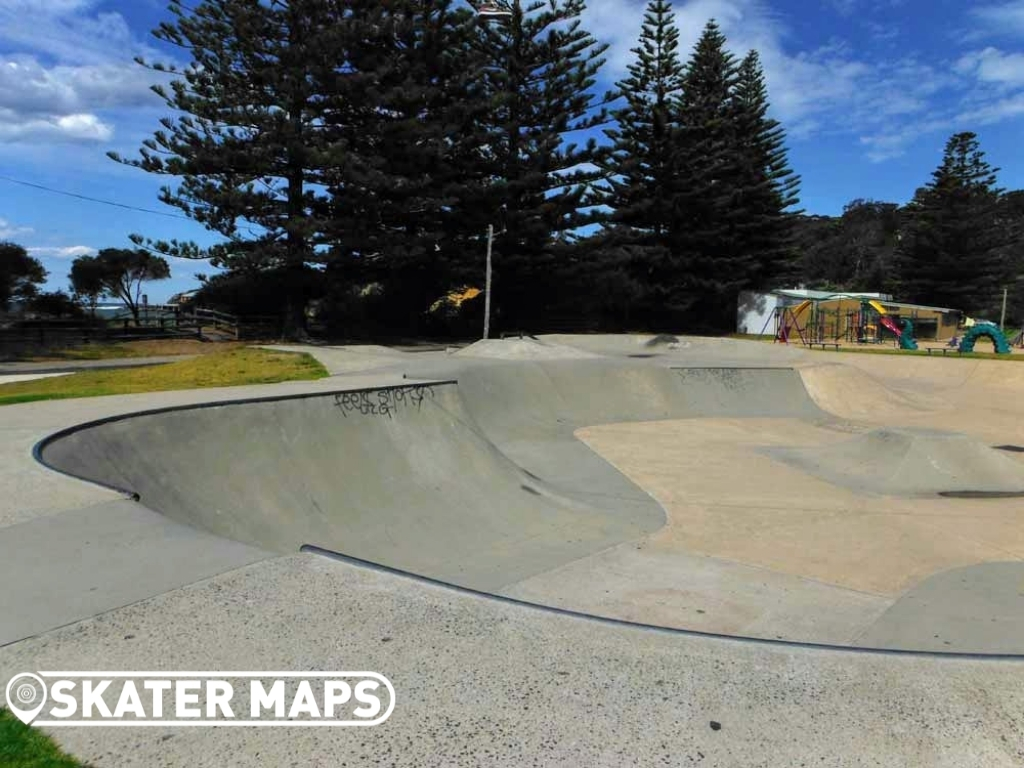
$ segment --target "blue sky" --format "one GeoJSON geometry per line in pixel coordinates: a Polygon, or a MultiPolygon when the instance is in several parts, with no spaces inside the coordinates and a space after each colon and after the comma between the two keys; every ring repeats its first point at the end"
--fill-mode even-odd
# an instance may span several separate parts
{"type": "MultiPolygon", "coordinates": [[[[756,47],[765,65],[774,113],[789,132],[791,166],[803,177],[802,205],[809,213],[836,214],[855,197],[906,203],[938,163],[946,137],[960,130],[976,131],[1005,188],[1024,189],[1024,163],[1018,150],[1024,124],[1024,0],[676,0],[676,13],[686,54],[708,18],[717,18],[737,55],[756,47]]],[[[163,0],[0,0],[0,175],[135,206],[174,213],[156,200],[162,180],[108,160],[109,149],[132,155],[167,111],[148,89],[155,76],[132,62],[134,56],[167,59],[148,32],[168,15],[163,0]]],[[[135,212],[67,198],[0,180],[0,238],[22,243],[44,262],[51,274],[49,288],[63,288],[72,258],[99,248],[128,246],[128,233],[213,243],[211,236],[189,220],[135,212]]],[[[631,0],[590,0],[586,26],[611,47],[603,76],[610,82],[621,76],[636,40],[644,3],[631,0]]],[[[194,285],[193,273],[208,270],[203,262],[173,261],[173,279],[150,287],[153,302],[194,285]]]]}

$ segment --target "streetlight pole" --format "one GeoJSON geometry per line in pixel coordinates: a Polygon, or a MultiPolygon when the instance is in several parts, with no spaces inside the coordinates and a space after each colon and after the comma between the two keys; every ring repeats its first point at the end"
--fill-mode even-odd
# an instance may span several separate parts
{"type": "MultiPolygon", "coordinates": [[[[493,224],[489,224],[487,234],[485,278],[485,299],[484,316],[483,339],[489,339],[490,326],[492,287],[492,268],[493,224]]],[[[477,8],[477,15],[482,21],[511,19],[513,15],[511,11],[492,2],[486,2],[477,8]]]]}

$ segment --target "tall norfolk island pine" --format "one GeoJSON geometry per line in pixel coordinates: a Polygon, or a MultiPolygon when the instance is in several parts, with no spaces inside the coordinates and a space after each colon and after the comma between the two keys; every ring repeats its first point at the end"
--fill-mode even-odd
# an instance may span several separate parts
{"type": "Polygon", "coordinates": [[[588,208],[598,202],[593,187],[603,173],[594,165],[604,153],[593,138],[580,142],[581,133],[604,123],[608,117],[591,93],[606,48],[581,26],[580,16],[585,7],[584,0],[516,0],[505,6],[512,17],[482,25],[478,44],[487,62],[485,76],[493,107],[486,124],[491,143],[478,162],[490,181],[472,218],[480,230],[492,222],[496,228],[494,300],[506,326],[535,328],[546,307],[559,304],[566,285],[565,273],[574,254],[575,230],[596,220],[588,208]]]}
{"type": "Polygon", "coordinates": [[[573,231],[591,221],[592,185],[600,172],[590,165],[602,153],[593,140],[578,144],[573,135],[602,123],[606,116],[590,94],[604,49],[579,24],[584,0],[514,1],[505,7],[510,18],[486,21],[446,1],[426,3],[410,0],[384,5],[368,0],[349,3],[365,34],[352,40],[348,62],[354,81],[368,83],[357,97],[326,95],[362,129],[349,136],[329,174],[332,252],[343,261],[376,254],[385,275],[386,295],[403,305],[409,324],[448,286],[462,282],[483,285],[485,231],[494,225],[494,306],[507,326],[535,328],[547,304],[557,303],[564,267],[572,253],[573,231]]]}
{"type": "Polygon", "coordinates": [[[172,75],[169,87],[156,89],[179,115],[162,121],[163,128],[145,143],[137,159],[114,158],[154,173],[182,177],[179,187],[163,189],[162,199],[224,237],[224,243],[206,251],[181,243],[156,243],[155,248],[174,255],[214,257],[214,264],[238,271],[280,271],[283,288],[294,295],[292,322],[299,325],[310,265],[369,263],[412,318],[422,313],[446,279],[482,278],[482,234],[490,222],[496,225],[497,302],[512,323],[529,318],[540,297],[549,298],[559,284],[553,269],[569,252],[574,230],[590,221],[591,185],[599,173],[589,165],[600,154],[595,142],[573,143],[573,136],[605,120],[590,94],[604,49],[579,24],[584,0],[512,1],[509,20],[486,23],[450,2],[339,0],[205,0],[192,9],[179,0],[170,0],[174,19],[154,32],[159,39],[181,48],[192,63],[182,70],[153,66],[172,75]]]}
{"type": "Polygon", "coordinates": [[[996,186],[996,170],[986,160],[974,133],[959,133],[950,138],[946,146],[942,163],[932,174],[932,181],[918,191],[906,210],[906,219],[898,256],[902,288],[909,300],[964,310],[970,313],[993,311],[1000,286],[1008,279],[1007,264],[1000,251],[1010,235],[1006,227],[997,225],[1002,192],[996,186]]]}
{"type": "Polygon", "coordinates": [[[797,269],[797,256],[794,243],[795,207],[799,202],[799,179],[789,167],[785,142],[785,133],[779,122],[768,116],[767,88],[757,51],[750,51],[740,65],[733,97],[737,145],[741,160],[740,190],[735,204],[739,208],[733,235],[736,253],[745,262],[747,287],[773,287],[794,276],[797,269]]]}
{"type": "Polygon", "coordinates": [[[793,259],[791,207],[796,204],[799,181],[787,166],[784,132],[778,122],[768,117],[767,91],[757,54],[752,51],[739,65],[726,48],[726,39],[713,21],[707,25],[688,63],[682,68],[676,55],[678,35],[667,0],[651,0],[628,78],[618,84],[626,103],[616,114],[620,128],[607,132],[614,142],[608,203],[612,210],[601,250],[606,265],[625,262],[652,311],[647,315],[651,323],[713,329],[732,327],[737,293],[744,288],[766,285],[786,277],[793,259]]]}
{"type": "MultiPolygon", "coordinates": [[[[481,159],[491,141],[486,126],[490,103],[483,71],[485,60],[474,44],[480,32],[474,12],[450,0],[382,2],[375,0],[348,0],[350,27],[360,34],[351,36],[345,63],[346,76],[324,93],[330,164],[325,171],[330,197],[327,236],[331,246],[331,275],[350,273],[383,286],[389,316],[377,319],[404,331],[417,331],[427,307],[461,278],[467,253],[482,265],[480,241],[484,226],[476,216],[488,178],[481,159]]],[[[483,278],[481,268],[471,278],[483,278]]]]}
{"type": "Polygon", "coordinates": [[[628,77],[616,84],[627,105],[614,113],[618,126],[605,132],[614,143],[610,166],[614,175],[610,181],[611,192],[607,202],[613,209],[610,220],[617,232],[619,241],[645,245],[662,246],[672,218],[670,195],[673,175],[673,133],[677,124],[675,102],[681,94],[683,70],[678,54],[678,31],[672,22],[671,4],[666,0],[654,0],[647,6],[638,46],[632,50],[637,59],[628,67],[628,77]]]}
{"type": "Polygon", "coordinates": [[[669,235],[673,227],[674,134],[677,129],[677,101],[682,89],[683,69],[678,56],[678,31],[672,21],[671,4],[666,0],[652,0],[646,10],[638,46],[632,50],[636,58],[628,67],[628,77],[615,84],[626,105],[613,112],[618,126],[604,131],[613,143],[608,163],[609,187],[605,203],[612,209],[599,250],[602,269],[622,269],[622,277],[636,285],[635,295],[625,297],[646,306],[647,312],[633,312],[626,315],[651,316],[650,304],[664,299],[664,292],[657,290],[666,284],[665,266],[671,264],[669,235]]]}
{"type": "Polygon", "coordinates": [[[681,300],[689,303],[692,323],[719,331],[733,326],[738,292],[746,288],[766,286],[786,272],[793,256],[790,206],[796,203],[797,180],[786,165],[784,135],[778,123],[768,118],[766,90],[756,54],[750,54],[739,66],[726,48],[726,40],[714,20],[707,25],[686,68],[680,107],[676,163],[676,189],[673,197],[679,229],[673,235],[679,268],[681,300]]]}
{"type": "MultiPolygon", "coordinates": [[[[581,27],[582,0],[510,0],[507,19],[485,21],[453,0],[425,3],[420,0],[204,0],[194,8],[170,0],[174,20],[160,26],[155,36],[184,50],[191,64],[180,70],[154,65],[171,76],[169,86],[155,89],[178,114],[167,118],[135,159],[114,158],[154,173],[182,178],[178,187],[163,189],[162,198],[225,239],[210,250],[175,242],[154,245],[170,255],[207,256],[231,271],[278,274],[290,304],[293,329],[300,327],[311,266],[372,267],[353,271],[385,284],[385,297],[402,306],[410,329],[437,293],[458,282],[481,282],[486,225],[495,224],[495,300],[506,326],[536,327],[548,307],[581,305],[566,277],[579,263],[578,229],[598,220],[596,183],[608,173],[607,149],[582,136],[608,119],[592,92],[605,48],[581,27]]],[[[700,305],[692,316],[710,326],[722,323],[721,307],[733,304],[733,293],[772,272],[784,240],[783,210],[795,197],[778,126],[765,117],[764,87],[755,58],[737,68],[717,27],[709,25],[684,73],[676,56],[677,36],[666,0],[655,0],[648,11],[635,65],[620,86],[627,94],[613,148],[613,231],[637,253],[633,270],[652,286],[646,302],[678,309],[700,305]]]]}
{"type": "Polygon", "coordinates": [[[169,0],[174,20],[160,25],[154,36],[181,49],[191,62],[183,69],[157,64],[152,68],[172,75],[170,84],[153,88],[178,115],[161,119],[162,129],[144,143],[138,159],[113,158],[152,173],[182,177],[178,188],[163,187],[161,199],[225,238],[223,243],[203,253],[189,244],[157,244],[159,249],[177,256],[212,256],[214,265],[234,270],[279,270],[290,307],[289,317],[292,333],[302,326],[306,267],[323,260],[318,247],[324,243],[324,192],[318,188],[325,163],[319,83],[332,75],[333,50],[339,47],[338,4],[319,0],[260,3],[249,0],[207,0],[192,8],[177,0],[169,0]]]}

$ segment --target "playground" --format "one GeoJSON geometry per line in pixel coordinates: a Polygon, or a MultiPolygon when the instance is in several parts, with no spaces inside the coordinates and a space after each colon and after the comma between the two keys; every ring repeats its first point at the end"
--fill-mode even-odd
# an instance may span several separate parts
{"type": "MultiPolygon", "coordinates": [[[[382,347],[278,347],[310,353],[332,375],[316,381],[19,404],[2,409],[0,563],[7,584],[25,585],[9,596],[0,630],[0,683],[24,669],[377,669],[394,681],[398,702],[392,720],[375,729],[312,729],[296,742],[274,729],[105,729],[57,729],[59,746],[95,766],[329,764],[342,752],[360,765],[388,755],[399,764],[620,764],[693,756],[720,765],[755,765],[770,753],[779,764],[837,763],[854,753],[883,765],[1016,766],[1024,748],[1024,608],[1024,531],[1018,523],[1024,484],[1024,366],[957,355],[842,355],[793,345],[789,345],[667,336],[552,336],[479,342],[464,348],[413,353],[382,347]],[[672,708],[650,706],[652,693],[675,702],[672,708]]],[[[878,325],[913,340],[908,328],[870,306],[878,325]]]]}
{"type": "Polygon", "coordinates": [[[968,354],[982,351],[990,344],[995,355],[1010,355],[1016,350],[1024,354],[1024,330],[1009,334],[992,322],[968,320],[961,329],[950,311],[913,305],[884,303],[867,297],[837,295],[824,300],[809,299],[776,308],[767,318],[760,334],[763,338],[770,330],[775,343],[798,343],[805,346],[837,349],[889,343],[902,351],[953,352],[968,354]],[[929,341],[920,341],[917,336],[920,330],[915,323],[929,327],[929,341]],[[910,316],[901,315],[901,310],[910,311],[910,316]],[[979,340],[984,347],[975,350],[979,340]]]}

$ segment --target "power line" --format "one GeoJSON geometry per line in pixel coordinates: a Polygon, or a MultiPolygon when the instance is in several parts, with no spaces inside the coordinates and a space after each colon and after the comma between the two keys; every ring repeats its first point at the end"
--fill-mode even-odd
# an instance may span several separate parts
{"type": "Polygon", "coordinates": [[[178,214],[133,206],[125,204],[56,189],[6,176],[0,174],[0,180],[44,191],[90,202],[107,205],[133,211],[180,219],[188,219],[188,217],[178,214]]]}

